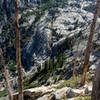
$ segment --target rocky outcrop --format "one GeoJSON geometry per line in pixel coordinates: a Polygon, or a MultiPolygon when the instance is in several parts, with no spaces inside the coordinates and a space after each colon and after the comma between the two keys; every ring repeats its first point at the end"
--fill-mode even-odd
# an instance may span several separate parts
{"type": "MultiPolygon", "coordinates": [[[[53,91],[56,89],[49,89],[46,87],[42,86],[42,87],[35,88],[33,89],[29,89],[24,91],[24,96],[25,100],[36,100],[41,97],[44,96],[48,95],[53,91]]],[[[18,100],[18,93],[14,95],[14,100],[18,100]]],[[[51,96],[48,96],[48,98],[52,98],[51,96]]],[[[53,99],[49,99],[51,100],[53,99]]],[[[40,98],[40,100],[41,100],[41,99],[40,98]]]]}
{"type": "MultiPolygon", "coordinates": [[[[29,69],[34,66],[35,67],[37,67],[43,64],[46,59],[47,61],[48,56],[54,56],[59,49],[60,48],[63,46],[62,41],[68,37],[74,36],[74,35],[78,34],[79,38],[81,34],[83,34],[85,35],[89,33],[89,29],[93,15],[93,12],[87,11],[88,10],[84,8],[87,7],[89,8],[87,9],[91,9],[92,4],[96,5],[95,4],[95,0],[91,1],[91,0],[84,1],[76,0],[69,1],[71,0],[67,0],[67,2],[62,5],[58,7],[54,7],[52,10],[51,8],[46,10],[43,15],[39,17],[39,15],[38,13],[38,17],[33,15],[28,16],[25,18],[29,21],[24,23],[20,26],[27,27],[27,29],[25,28],[20,30],[24,30],[21,32],[25,34],[30,34],[32,31],[32,33],[29,38],[28,42],[27,44],[25,40],[23,44],[24,45],[26,45],[22,47],[22,62],[24,67],[28,67],[26,68],[29,69]],[[53,21],[52,28],[51,27],[51,20],[53,17],[53,21]],[[35,18],[40,19],[36,22],[38,23],[34,23],[34,21],[37,19],[35,18]],[[30,31],[25,31],[30,28],[32,30],[30,31]],[[52,42],[51,44],[51,40],[52,38],[52,42]],[[50,33],[52,33],[53,30],[53,34],[50,33]],[[34,27],[31,26],[33,25],[34,27]],[[53,35],[53,38],[52,36],[53,35]]],[[[6,13],[3,13],[1,17],[2,17],[0,29],[2,33],[2,29],[7,20],[7,14],[8,12],[8,16],[13,16],[11,14],[12,11],[13,13],[13,3],[11,3],[11,0],[2,0],[0,3],[0,7],[7,8],[2,12],[6,12],[6,13]]],[[[29,12],[30,10],[29,8],[25,8],[26,5],[27,7],[30,3],[32,5],[36,4],[36,1],[34,0],[19,0],[19,7],[22,7],[19,12],[24,14],[25,13],[29,12]],[[24,9],[25,11],[21,10],[24,9]]],[[[33,8],[35,7],[31,6],[29,7],[33,7],[33,8]]],[[[31,11],[32,13],[32,8],[31,11]]],[[[8,17],[10,18],[12,17],[8,17]]],[[[20,15],[21,17],[21,14],[20,15]]]]}
{"type": "MultiPolygon", "coordinates": [[[[85,94],[91,93],[91,89],[92,85],[85,85],[82,89],[82,87],[78,89],[73,89],[69,87],[64,87],[60,89],[53,88],[55,87],[59,85],[61,85],[59,84],[61,83],[49,86],[45,87],[47,86],[43,86],[35,88],[29,89],[24,91],[24,99],[27,100],[61,100],[62,99],[67,100],[65,99],[70,100],[72,98],[74,98],[80,96],[85,96],[85,94]]],[[[17,97],[18,99],[18,94],[15,94],[14,96],[14,100],[18,100],[17,97]]]]}
{"type": "MultiPolygon", "coordinates": [[[[73,1],[68,0],[63,6],[56,7],[52,10],[51,8],[48,10],[46,10],[44,15],[42,16],[41,17],[38,23],[37,25],[36,23],[36,27],[33,34],[30,39],[28,44],[25,48],[24,50],[25,50],[23,57],[26,60],[23,60],[26,64],[27,62],[26,66],[30,67],[35,66],[35,67],[39,66],[44,63],[44,62],[48,57],[49,56],[55,55],[58,50],[62,47],[62,45],[59,47],[60,46],[56,44],[58,43],[62,43],[62,40],[67,39],[65,38],[73,36],[77,34],[78,34],[78,38],[79,37],[84,34],[84,35],[88,35],[89,31],[89,27],[90,27],[93,16],[93,13],[83,8],[89,6],[88,10],[89,9],[90,9],[92,5],[91,5],[93,2],[95,6],[95,0],[91,1],[89,0],[85,1],[71,0],[73,1]],[[51,27],[51,20],[52,14],[49,12],[52,11],[53,15],[54,19],[53,20],[53,33],[52,35],[51,27]],[[52,45],[51,42],[52,36],[53,35],[52,45]],[[32,64],[32,62],[34,59],[34,64],[32,64]],[[53,51],[49,51],[49,49],[51,50],[53,51]]],[[[82,43],[81,47],[85,49],[86,42],[86,38],[85,41],[85,45],[82,43]]]]}

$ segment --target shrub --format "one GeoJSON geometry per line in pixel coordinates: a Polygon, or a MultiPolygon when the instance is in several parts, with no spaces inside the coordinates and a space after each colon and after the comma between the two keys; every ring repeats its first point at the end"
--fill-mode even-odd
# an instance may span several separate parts
{"type": "Polygon", "coordinates": [[[11,60],[9,61],[8,70],[10,70],[11,71],[13,76],[17,75],[16,74],[16,69],[15,65],[16,65],[15,61],[11,60]]]}
{"type": "Polygon", "coordinates": [[[70,80],[67,80],[60,84],[60,85],[54,88],[59,89],[60,89],[64,87],[68,87],[75,88],[78,84],[80,82],[81,78],[77,77],[75,79],[71,78],[70,80]]]}
{"type": "Polygon", "coordinates": [[[5,97],[7,94],[6,90],[2,90],[4,91],[0,91],[0,97],[5,97]]]}
{"type": "Polygon", "coordinates": [[[91,97],[89,96],[85,96],[87,97],[78,97],[73,100],[91,100],[91,97]]]}

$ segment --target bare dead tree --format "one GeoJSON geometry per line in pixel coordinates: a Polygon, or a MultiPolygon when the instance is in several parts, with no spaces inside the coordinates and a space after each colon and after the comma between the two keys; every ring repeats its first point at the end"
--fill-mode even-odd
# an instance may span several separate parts
{"type": "Polygon", "coordinates": [[[18,100],[24,100],[23,93],[23,80],[22,69],[21,58],[21,54],[20,41],[21,37],[20,39],[20,30],[19,26],[18,13],[18,0],[14,0],[15,10],[15,18],[16,32],[16,58],[18,73],[18,83],[19,87],[18,85],[19,91],[19,95],[18,100]]]}
{"type": "Polygon", "coordinates": [[[84,85],[85,84],[86,76],[87,71],[89,63],[90,55],[93,43],[93,38],[95,30],[97,20],[99,8],[100,8],[100,0],[97,0],[96,8],[96,12],[95,10],[93,21],[91,26],[90,33],[87,45],[85,57],[83,69],[82,80],[81,81],[81,85],[84,85]]]}
{"type": "Polygon", "coordinates": [[[2,74],[5,81],[6,90],[7,90],[9,98],[9,100],[13,100],[13,94],[10,84],[8,76],[8,74],[7,70],[5,66],[5,61],[3,55],[2,49],[0,47],[0,52],[1,60],[2,70],[2,74]]]}
{"type": "Polygon", "coordinates": [[[100,100],[100,62],[98,66],[96,69],[94,78],[92,91],[91,100],[100,100]]]}

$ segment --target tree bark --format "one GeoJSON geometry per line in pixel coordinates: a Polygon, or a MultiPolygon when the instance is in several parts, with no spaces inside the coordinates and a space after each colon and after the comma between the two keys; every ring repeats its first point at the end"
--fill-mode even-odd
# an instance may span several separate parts
{"type": "Polygon", "coordinates": [[[6,91],[7,89],[9,100],[13,100],[13,95],[12,91],[9,80],[7,70],[5,66],[5,63],[2,51],[1,47],[0,50],[0,54],[1,58],[2,70],[2,74],[5,81],[6,91]]]}
{"type": "Polygon", "coordinates": [[[98,0],[96,6],[96,12],[95,10],[93,21],[91,26],[90,33],[87,45],[85,59],[83,69],[82,80],[81,81],[81,85],[84,85],[85,84],[86,76],[86,71],[87,73],[89,63],[90,55],[93,43],[93,38],[95,30],[97,19],[98,13],[100,6],[100,0],[98,0]]]}
{"type": "Polygon", "coordinates": [[[92,91],[91,100],[100,100],[100,63],[99,65],[96,69],[93,83],[93,87],[92,91]]]}
{"type": "Polygon", "coordinates": [[[76,68],[77,56],[75,54],[74,58],[73,69],[73,75],[72,75],[75,80],[76,74],[76,68]]]}
{"type": "Polygon", "coordinates": [[[24,99],[23,96],[23,79],[22,70],[21,59],[21,55],[20,42],[20,38],[21,40],[20,36],[20,32],[18,18],[18,0],[14,0],[15,2],[14,1],[15,5],[15,18],[16,32],[16,58],[18,73],[18,83],[19,87],[18,85],[19,89],[19,99],[17,100],[23,100],[24,99]]]}

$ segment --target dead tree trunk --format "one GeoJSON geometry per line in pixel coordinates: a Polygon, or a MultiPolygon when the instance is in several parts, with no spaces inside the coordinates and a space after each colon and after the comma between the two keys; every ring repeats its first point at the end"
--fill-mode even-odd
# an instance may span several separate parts
{"type": "Polygon", "coordinates": [[[98,0],[96,6],[96,12],[95,10],[93,21],[91,26],[90,33],[87,45],[85,59],[84,64],[83,69],[84,67],[83,71],[81,83],[81,85],[84,85],[85,84],[86,76],[87,71],[89,63],[90,55],[93,43],[93,38],[95,30],[97,19],[98,13],[100,6],[100,0],[98,0]]]}
{"type": "Polygon", "coordinates": [[[91,98],[91,100],[100,100],[100,63],[99,65],[96,69],[95,74],[93,85],[92,93],[91,98]]]}
{"type": "Polygon", "coordinates": [[[18,85],[19,89],[19,99],[17,100],[23,100],[24,99],[23,96],[23,79],[22,70],[21,59],[21,55],[20,42],[20,38],[21,40],[20,35],[19,23],[18,18],[18,0],[14,0],[15,2],[14,1],[15,5],[15,18],[16,32],[16,58],[18,73],[18,83],[19,87],[18,85]]]}
{"type": "Polygon", "coordinates": [[[5,81],[6,90],[7,90],[9,98],[9,100],[13,100],[13,95],[12,91],[9,80],[7,70],[5,66],[5,63],[2,51],[1,47],[0,49],[0,53],[1,59],[2,70],[2,74],[5,81]]]}
{"type": "Polygon", "coordinates": [[[74,54],[74,58],[73,69],[73,77],[75,80],[76,74],[76,66],[77,62],[78,50],[78,46],[77,49],[76,54],[74,54]]]}

